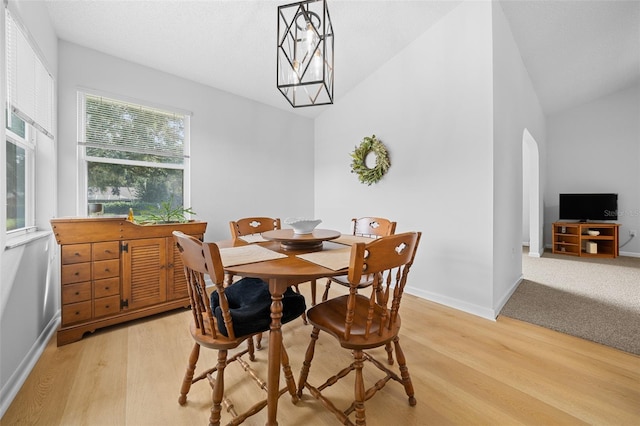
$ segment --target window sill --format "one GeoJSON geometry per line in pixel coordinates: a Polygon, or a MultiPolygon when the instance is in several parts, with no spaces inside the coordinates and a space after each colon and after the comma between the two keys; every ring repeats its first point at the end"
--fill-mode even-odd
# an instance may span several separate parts
{"type": "Polygon", "coordinates": [[[30,232],[17,236],[12,237],[6,241],[5,250],[9,250],[15,248],[25,245],[33,241],[49,237],[52,233],[52,231],[33,231],[35,232],[30,232]]]}

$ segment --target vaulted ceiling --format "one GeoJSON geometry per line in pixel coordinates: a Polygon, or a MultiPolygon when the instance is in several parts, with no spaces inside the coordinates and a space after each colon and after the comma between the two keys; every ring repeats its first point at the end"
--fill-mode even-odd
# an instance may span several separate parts
{"type": "MultiPolygon", "coordinates": [[[[316,116],[326,107],[292,109],[275,86],[277,6],[295,1],[248,0],[81,0],[45,0],[57,34],[61,39],[267,104],[311,117],[316,116]]],[[[500,0],[502,6],[545,112],[553,113],[631,85],[640,78],[640,1],[500,0]]],[[[458,5],[460,0],[365,1],[327,0],[335,33],[335,98],[338,99],[458,5]]]]}

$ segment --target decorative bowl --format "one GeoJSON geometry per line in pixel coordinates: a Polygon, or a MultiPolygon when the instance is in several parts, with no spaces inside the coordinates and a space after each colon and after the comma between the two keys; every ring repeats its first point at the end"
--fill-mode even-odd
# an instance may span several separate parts
{"type": "Polygon", "coordinates": [[[587,231],[588,235],[593,236],[597,236],[601,233],[599,231],[593,230],[589,230],[587,231]]]}
{"type": "Polygon", "coordinates": [[[312,233],[316,226],[323,221],[319,219],[293,218],[288,218],[283,222],[287,225],[291,226],[294,230],[294,234],[308,234],[312,233]]]}

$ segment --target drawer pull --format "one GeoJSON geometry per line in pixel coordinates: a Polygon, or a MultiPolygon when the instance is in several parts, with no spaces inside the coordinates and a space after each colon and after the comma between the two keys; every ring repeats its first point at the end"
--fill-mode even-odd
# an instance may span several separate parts
{"type": "Polygon", "coordinates": [[[109,290],[110,288],[111,287],[107,286],[106,285],[105,290],[109,290]]]}
{"type": "Polygon", "coordinates": [[[75,272],[74,276],[75,274],[75,276],[79,276],[79,272],[75,272]]]}
{"type": "Polygon", "coordinates": [[[110,306],[111,305],[105,305],[105,307],[107,310],[110,306]]]}
{"type": "Polygon", "coordinates": [[[107,249],[104,251],[104,252],[108,254],[111,254],[112,253],[111,250],[107,249]]]}
{"type": "Polygon", "coordinates": [[[109,268],[105,268],[105,272],[110,272],[109,268]]]}
{"type": "Polygon", "coordinates": [[[75,252],[75,254],[73,255],[77,256],[81,256],[79,252],[75,252]]]}
{"type": "Polygon", "coordinates": [[[78,292],[75,292],[76,297],[77,296],[81,293],[77,291],[78,292]]]}
{"type": "Polygon", "coordinates": [[[80,315],[80,313],[81,312],[77,311],[76,310],[75,315],[80,315]]]}

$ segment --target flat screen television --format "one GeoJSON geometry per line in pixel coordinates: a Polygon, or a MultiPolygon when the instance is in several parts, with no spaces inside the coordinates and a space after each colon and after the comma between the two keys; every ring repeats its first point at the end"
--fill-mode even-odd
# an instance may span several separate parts
{"type": "Polygon", "coordinates": [[[567,193],[563,194],[559,194],[559,219],[564,220],[575,220],[583,222],[590,221],[594,222],[616,220],[618,219],[618,208],[617,204],[618,194],[612,193],[567,193]]]}

